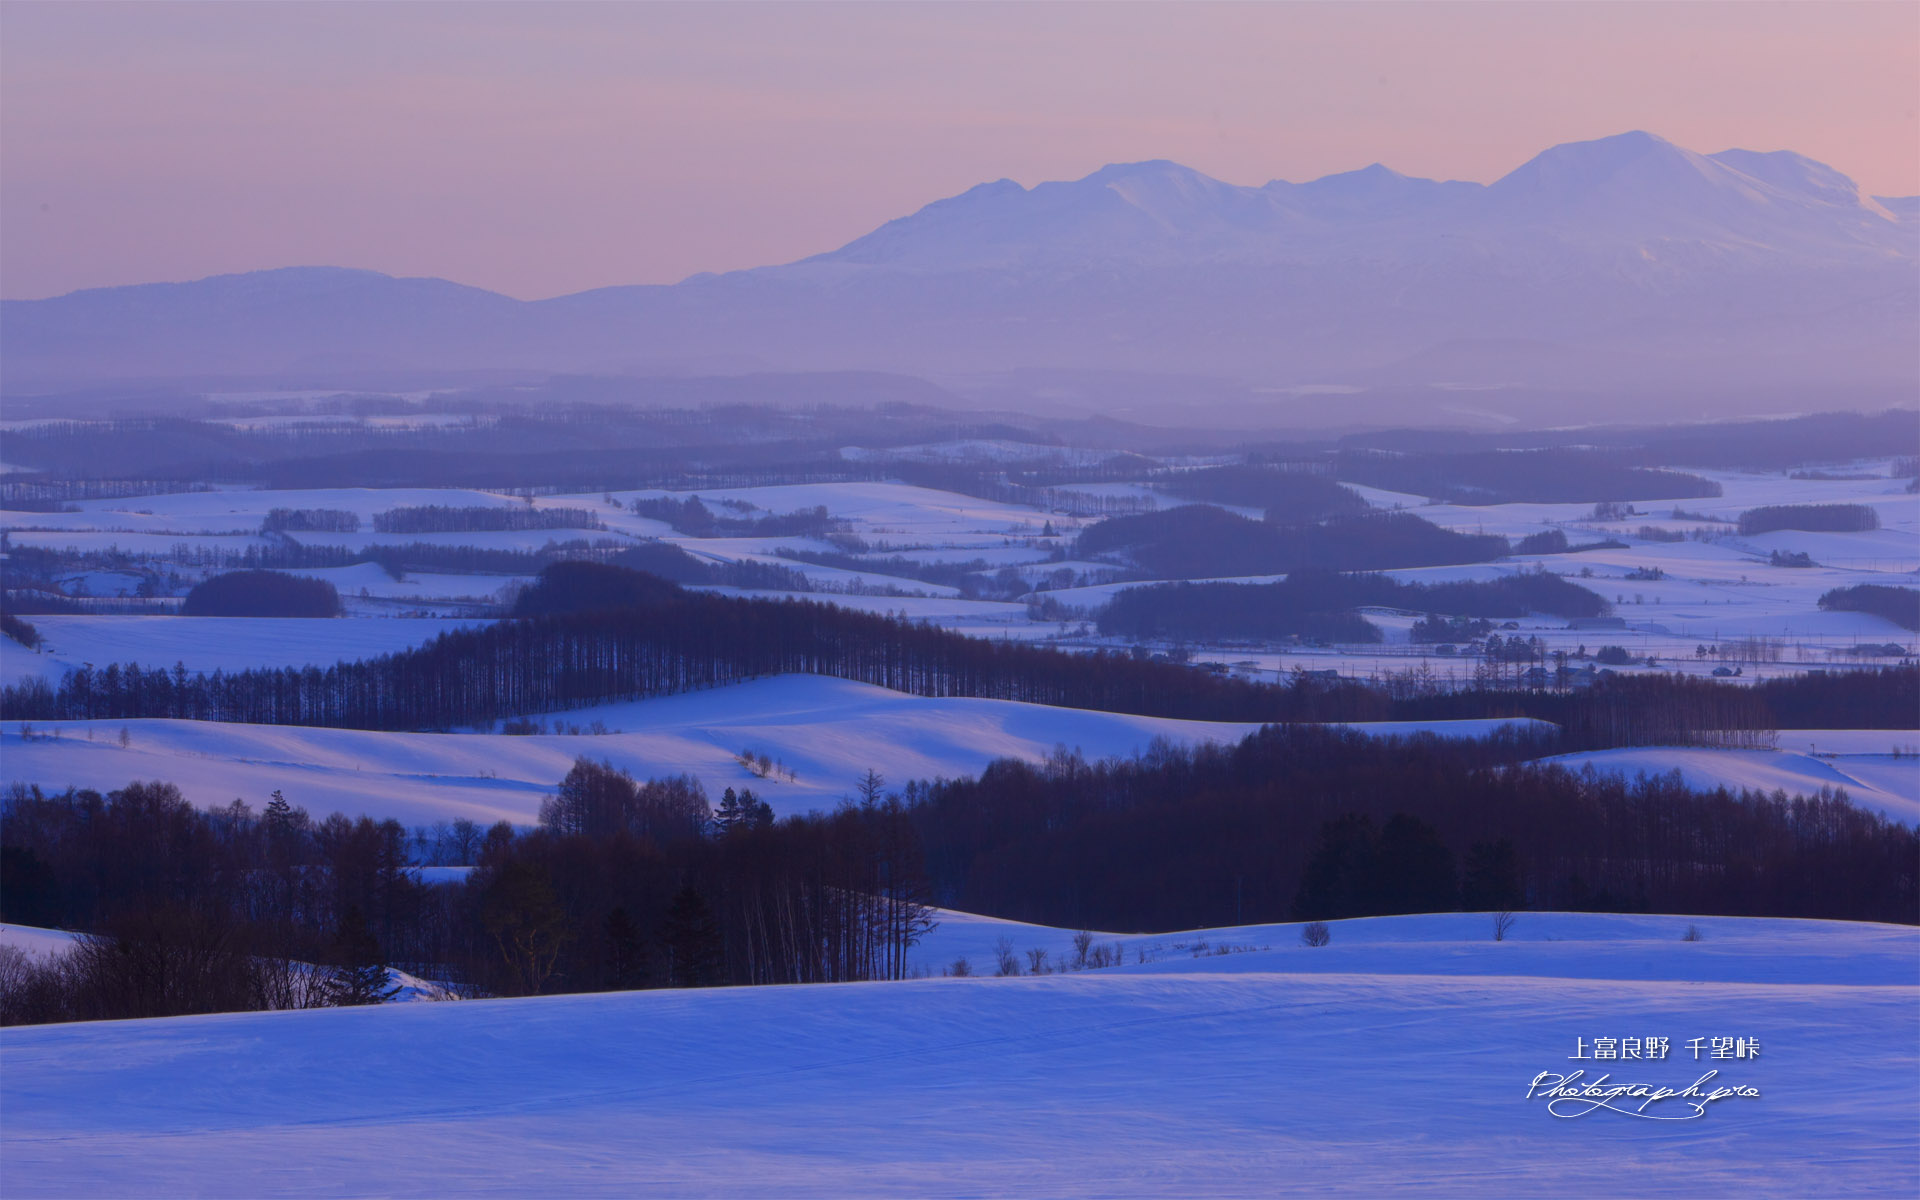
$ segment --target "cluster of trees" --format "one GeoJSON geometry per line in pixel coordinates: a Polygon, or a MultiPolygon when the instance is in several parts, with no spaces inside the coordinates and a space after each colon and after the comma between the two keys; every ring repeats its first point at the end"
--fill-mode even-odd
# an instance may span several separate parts
{"type": "Polygon", "coordinates": [[[188,593],[180,611],[188,616],[327,618],[340,615],[342,608],[336,588],[329,581],[265,570],[245,570],[213,576],[195,585],[188,593]]]}
{"type": "Polygon", "coordinates": [[[1740,513],[1737,530],[1743,535],[1753,535],[1780,530],[1831,532],[1857,532],[1878,529],[1880,524],[1877,511],[1870,506],[1858,504],[1817,504],[1813,505],[1773,505],[1757,507],[1740,513]]]}
{"type": "Polygon", "coordinates": [[[567,507],[536,508],[529,504],[525,506],[507,505],[445,506],[435,505],[398,507],[374,514],[373,527],[379,533],[400,534],[491,531],[529,531],[567,529],[601,529],[605,526],[591,510],[567,507]]]}
{"type": "Polygon", "coordinates": [[[106,795],[82,790],[50,795],[16,785],[0,801],[0,921],[89,931],[75,957],[41,968],[0,960],[0,1022],[126,1017],[372,1002],[391,994],[390,964],[439,981],[457,994],[513,995],[620,988],[901,978],[910,948],[932,925],[920,843],[906,809],[870,775],[860,800],[831,813],[774,822],[763,801],[729,792],[711,820],[697,785],[685,780],[637,782],[601,764],[581,762],[571,771],[535,829],[496,824],[472,845],[472,870],[459,882],[424,885],[407,860],[408,835],[396,822],[334,815],[317,821],[276,793],[262,813],[240,801],[213,811],[195,810],[170,783],[136,783],[106,795]]]}
{"type": "MultiPolygon", "coordinates": [[[[201,482],[185,482],[171,479],[140,477],[114,478],[85,477],[71,478],[35,472],[14,472],[0,483],[0,508],[30,512],[65,511],[61,506],[74,501],[211,491],[212,485],[201,482]]],[[[57,431],[63,426],[69,429],[80,428],[74,423],[56,422],[49,426],[21,428],[9,431],[25,437],[32,431],[57,431]]]]}
{"type": "Polygon", "coordinates": [[[1405,812],[1394,812],[1377,831],[1372,817],[1363,813],[1348,814],[1323,824],[1292,904],[1296,917],[1312,921],[1422,912],[1511,910],[1526,907],[1517,853],[1509,838],[1473,843],[1457,871],[1455,854],[1433,826],[1405,812]]]}
{"type": "Polygon", "coordinates": [[[1329,642],[1379,642],[1379,630],[1351,610],[1361,607],[1385,607],[1444,616],[1511,618],[1540,612],[1569,618],[1599,616],[1608,610],[1601,596],[1548,572],[1525,572],[1491,581],[1405,584],[1381,574],[1342,574],[1312,568],[1294,571],[1285,580],[1269,584],[1183,583],[1128,589],[1118,593],[1097,615],[1103,634],[1203,641],[1297,637],[1329,642]]]}
{"type": "Polygon", "coordinates": [[[314,508],[299,509],[279,507],[268,511],[262,526],[264,532],[318,532],[357,533],[362,525],[358,514],[349,510],[314,508]]]}
{"type": "Polygon", "coordinates": [[[1569,449],[1411,453],[1355,449],[1339,453],[1335,469],[1341,479],[1385,489],[1471,505],[1487,505],[1520,502],[1572,503],[1719,496],[1722,488],[1708,479],[1675,471],[1623,465],[1613,455],[1569,449]]]}
{"type": "Polygon", "coordinates": [[[815,506],[783,514],[769,514],[758,517],[729,517],[717,515],[696,495],[679,501],[669,497],[638,497],[631,502],[632,511],[638,515],[666,522],[678,533],[693,537],[770,536],[823,537],[846,524],[831,517],[825,506],[815,506]]]}
{"type": "Polygon", "coordinates": [[[54,795],[13,784],[0,799],[0,920],[91,933],[66,960],[33,966],[15,958],[0,994],[0,1021],[141,1017],[242,1009],[288,1008],[378,1001],[388,989],[384,947],[427,918],[426,892],[408,870],[408,837],[398,822],[334,815],[317,822],[276,793],[259,814],[241,801],[213,810],[195,809],[171,783],[134,783],[108,794],[74,790],[54,795]]]}
{"type": "Polygon", "coordinates": [[[1271,465],[1252,464],[1211,468],[1174,474],[1161,483],[1162,490],[1177,496],[1208,503],[1261,509],[1269,522],[1290,523],[1317,521],[1332,516],[1355,516],[1367,513],[1368,505],[1355,491],[1338,483],[1329,475],[1271,465]]]}
{"type": "Polygon", "coordinates": [[[1820,597],[1818,603],[1821,610],[1863,612],[1882,617],[1910,631],[1920,631],[1920,589],[1867,584],[1829,590],[1820,597]]]}
{"type": "Polygon", "coordinates": [[[1075,548],[1081,557],[1123,554],[1149,577],[1179,579],[1288,573],[1308,566],[1339,571],[1363,571],[1490,561],[1510,553],[1505,537],[1451,532],[1408,513],[1334,517],[1319,523],[1285,525],[1252,520],[1210,505],[1190,505],[1149,513],[1108,519],[1080,531],[1075,548]]]}
{"type": "Polygon", "coordinates": [[[28,649],[37,649],[44,640],[36,628],[30,623],[9,612],[0,612],[0,634],[28,649]]]}
{"type": "Polygon", "coordinates": [[[1459,616],[1450,617],[1430,614],[1415,621],[1410,629],[1410,641],[1421,644],[1450,643],[1464,642],[1486,635],[1493,627],[1488,619],[1459,616]]]}
{"type": "Polygon", "coordinates": [[[1913,863],[1920,858],[1915,832],[1829,793],[1813,797],[1689,791],[1675,774],[1634,780],[1527,763],[1540,745],[1521,735],[1476,742],[1374,738],[1333,728],[1273,726],[1232,747],[1162,748],[1129,762],[1090,764],[1064,753],[1043,765],[999,761],[977,778],[915,788],[910,809],[923,832],[935,898],[941,905],[1052,925],[1132,930],[1166,930],[1253,922],[1471,908],[1604,909],[1914,921],[1920,908],[1913,863]]]}

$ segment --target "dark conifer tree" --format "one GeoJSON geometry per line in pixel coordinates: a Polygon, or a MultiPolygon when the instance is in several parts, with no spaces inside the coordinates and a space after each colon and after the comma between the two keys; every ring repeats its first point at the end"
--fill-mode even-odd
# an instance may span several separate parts
{"type": "Polygon", "coordinates": [[[1371,915],[1378,905],[1375,893],[1377,837],[1370,817],[1351,814],[1324,823],[1294,902],[1295,916],[1307,920],[1325,920],[1371,915]]]}
{"type": "Polygon", "coordinates": [[[1453,856],[1433,827],[1405,813],[1392,814],[1382,829],[1376,846],[1373,891],[1376,912],[1387,914],[1453,911],[1457,898],[1453,856]]]}
{"type": "Polygon", "coordinates": [[[1477,842],[1470,847],[1465,857],[1461,891],[1461,905],[1464,911],[1508,911],[1522,907],[1524,902],[1518,858],[1511,839],[1502,838],[1489,842],[1477,842]]]}
{"type": "Polygon", "coordinates": [[[379,941],[373,934],[359,908],[350,907],[341,919],[334,946],[336,961],[329,972],[324,988],[328,1003],[334,1006],[358,1006],[384,1003],[394,998],[401,990],[392,981],[379,941]]]}
{"type": "Polygon", "coordinates": [[[697,889],[688,883],[675,895],[666,913],[663,936],[669,957],[669,975],[672,986],[689,987],[708,986],[716,982],[721,964],[721,942],[711,907],[697,889]]]}
{"type": "Polygon", "coordinates": [[[648,960],[640,929],[625,907],[615,907],[609,913],[603,927],[605,944],[604,985],[611,990],[627,990],[642,987],[646,980],[648,960]]]}

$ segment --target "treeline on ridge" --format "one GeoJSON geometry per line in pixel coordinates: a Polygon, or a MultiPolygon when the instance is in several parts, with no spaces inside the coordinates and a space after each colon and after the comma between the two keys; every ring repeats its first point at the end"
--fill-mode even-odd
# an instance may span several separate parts
{"type": "Polygon", "coordinates": [[[1618,675],[1575,693],[1485,687],[1454,691],[1415,679],[1306,681],[1280,686],[1219,677],[1180,665],[972,638],[924,624],[799,600],[752,599],[673,591],[642,581],[659,602],[568,612],[569,594],[581,572],[619,569],[569,563],[551,566],[521,600],[535,616],[446,633],[421,647],[335,666],[201,673],[131,664],[69,670],[55,686],[36,676],[0,688],[0,718],[20,720],[167,718],[395,730],[486,727],[501,719],[701,689],[784,673],[829,675],[923,696],[967,696],[1185,719],[1258,722],[1416,720],[1534,717],[1561,725],[1568,750],[1717,740],[1722,732],[1799,728],[1906,728],[1920,705],[1920,667],[1908,666],[1782,678],[1744,687],[1675,675],[1618,675]]]}
{"type": "Polygon", "coordinates": [[[1510,553],[1507,539],[1495,535],[1465,534],[1444,529],[1409,513],[1335,516],[1323,522],[1285,525],[1253,520],[1211,505],[1189,505],[1154,512],[1111,518],[1085,528],[1080,533],[1075,547],[1080,557],[1123,554],[1151,578],[1180,579],[1288,573],[1310,566],[1335,571],[1366,571],[1490,561],[1510,553]]]}
{"type": "Polygon", "coordinates": [[[1911,631],[1920,631],[1920,589],[1870,584],[1863,584],[1829,590],[1818,599],[1821,610],[1841,612],[1860,612],[1881,617],[1911,631]]]}
{"type": "Polygon", "coordinates": [[[1721,486],[1707,479],[1677,471],[1624,465],[1605,454],[1563,449],[1515,451],[1474,451],[1459,453],[1414,453],[1395,451],[1346,450],[1336,457],[1337,478],[1378,488],[1467,505],[1489,505],[1522,502],[1574,503],[1712,497],[1721,495],[1721,486]]]}
{"type": "Polygon", "coordinates": [[[1512,618],[1539,612],[1569,618],[1601,616],[1609,607],[1599,595],[1549,572],[1523,572],[1488,581],[1451,581],[1432,584],[1402,583],[1381,574],[1343,574],[1308,568],[1272,584],[1180,583],[1125,589],[1100,610],[1097,619],[1101,633],[1138,638],[1170,638],[1196,641],[1301,637],[1323,641],[1367,643],[1380,641],[1379,630],[1351,610],[1361,607],[1384,607],[1445,616],[1512,618]]]}
{"type": "Polygon", "coordinates": [[[1780,530],[1827,532],[1855,532],[1870,531],[1881,527],[1877,511],[1870,506],[1858,504],[1814,504],[1810,505],[1777,505],[1761,506],[1741,512],[1738,523],[1738,533],[1749,536],[1780,530]]]}
{"type": "Polygon", "coordinates": [[[695,494],[679,501],[669,497],[637,497],[630,504],[632,511],[638,515],[665,522],[679,534],[696,537],[763,536],[822,537],[845,526],[845,522],[831,517],[825,506],[815,506],[784,514],[767,514],[756,517],[730,517],[718,515],[695,494]]]}
{"type": "Polygon", "coordinates": [[[1543,746],[1523,733],[1476,741],[1371,737],[1356,731],[1314,726],[1268,726],[1234,746],[1164,747],[1134,760],[1091,764],[1065,754],[1042,766],[1001,760],[974,779],[938,782],[913,791],[911,810],[923,834],[935,901],[944,906],[1048,925],[1125,930],[1161,930],[1481,907],[1839,917],[1913,923],[1920,908],[1913,865],[1920,848],[1913,830],[1830,794],[1803,798],[1689,790],[1676,774],[1632,779],[1529,762],[1543,746]],[[1382,834],[1399,813],[1412,821],[1409,861],[1425,864],[1426,887],[1414,888],[1352,853],[1367,835],[1328,825],[1361,817],[1382,834]],[[1331,842],[1334,887],[1327,886],[1325,861],[1331,842]]]}
{"type": "Polygon", "coordinates": [[[1268,522],[1314,521],[1333,516],[1354,516],[1366,514],[1369,505],[1358,494],[1325,475],[1267,465],[1250,464],[1210,468],[1176,473],[1160,483],[1161,490],[1187,499],[1221,505],[1262,509],[1268,522]]]}
{"type": "Polygon", "coordinates": [[[1826,792],[1810,797],[1688,790],[1677,775],[1631,779],[1528,762],[1551,744],[1515,731],[1479,741],[1371,737],[1348,729],[1268,727],[1233,746],[1158,747],[1136,759],[1093,764],[1063,750],[1041,765],[1002,759],[973,779],[911,783],[892,796],[873,773],[838,812],[774,820],[753,800],[729,793],[716,813],[695,780],[638,781],[605,765],[578,760],[529,832],[504,823],[465,832],[473,868],[461,881],[424,887],[407,867],[407,832],[396,822],[336,815],[317,821],[276,793],[262,813],[241,802],[197,812],[171,784],[140,782],[106,795],[12,787],[0,804],[0,920],[88,930],[124,964],[105,997],[0,973],[0,1021],[159,1015],[234,1007],[296,1007],[312,998],[273,994],[255,982],[259,964],[314,963],[379,973],[390,963],[468,994],[513,995],[651,987],[901,978],[910,949],[936,918],[928,904],[1055,926],[1140,932],[1455,909],[1639,911],[1909,922],[1916,917],[1916,832],[1826,792]],[[221,974],[182,977],[207,946],[223,950],[221,974]]]}
{"type": "Polygon", "coordinates": [[[530,505],[402,506],[373,514],[373,527],[376,532],[391,534],[579,529],[598,530],[605,526],[591,510],[574,507],[537,508],[530,505]]]}

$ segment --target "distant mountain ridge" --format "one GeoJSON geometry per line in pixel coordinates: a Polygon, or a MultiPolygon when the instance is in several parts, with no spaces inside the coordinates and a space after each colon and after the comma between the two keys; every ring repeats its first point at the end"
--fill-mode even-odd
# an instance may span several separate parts
{"type": "Polygon", "coordinates": [[[693,277],[677,285],[614,287],[529,303],[454,283],[335,268],[295,268],[90,291],[0,305],[0,381],[14,393],[121,379],[272,375],[295,379],[341,371],[509,369],[622,373],[677,358],[732,358],[790,370],[870,369],[944,375],[1057,369],[1207,375],[1270,385],[1723,389],[1787,382],[1920,386],[1920,198],[1869,198],[1840,171],[1788,151],[1698,154],[1643,132],[1550,148],[1491,185],[1410,178],[1379,165],[1299,184],[1230,185],[1169,161],[1111,165],[1075,181],[1024,186],[1002,179],[927,205],[835,250],[780,266],[693,277]]]}

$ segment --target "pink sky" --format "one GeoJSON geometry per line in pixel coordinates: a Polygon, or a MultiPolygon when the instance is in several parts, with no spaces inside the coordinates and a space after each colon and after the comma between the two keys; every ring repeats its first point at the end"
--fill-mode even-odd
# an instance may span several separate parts
{"type": "Polygon", "coordinates": [[[927,202],[1000,176],[1026,183],[1080,176],[1108,162],[1170,157],[1232,183],[1307,179],[1380,161],[1409,174],[1491,181],[1549,145],[1645,128],[1695,150],[1793,149],[1836,166],[1876,194],[1920,194],[1920,3],[1681,4],[913,5],[41,4],[11,0],[0,7],[0,294],[11,298],[295,264],[332,264],[448,278],[526,298],[780,262],[830,249],[927,202]]]}

